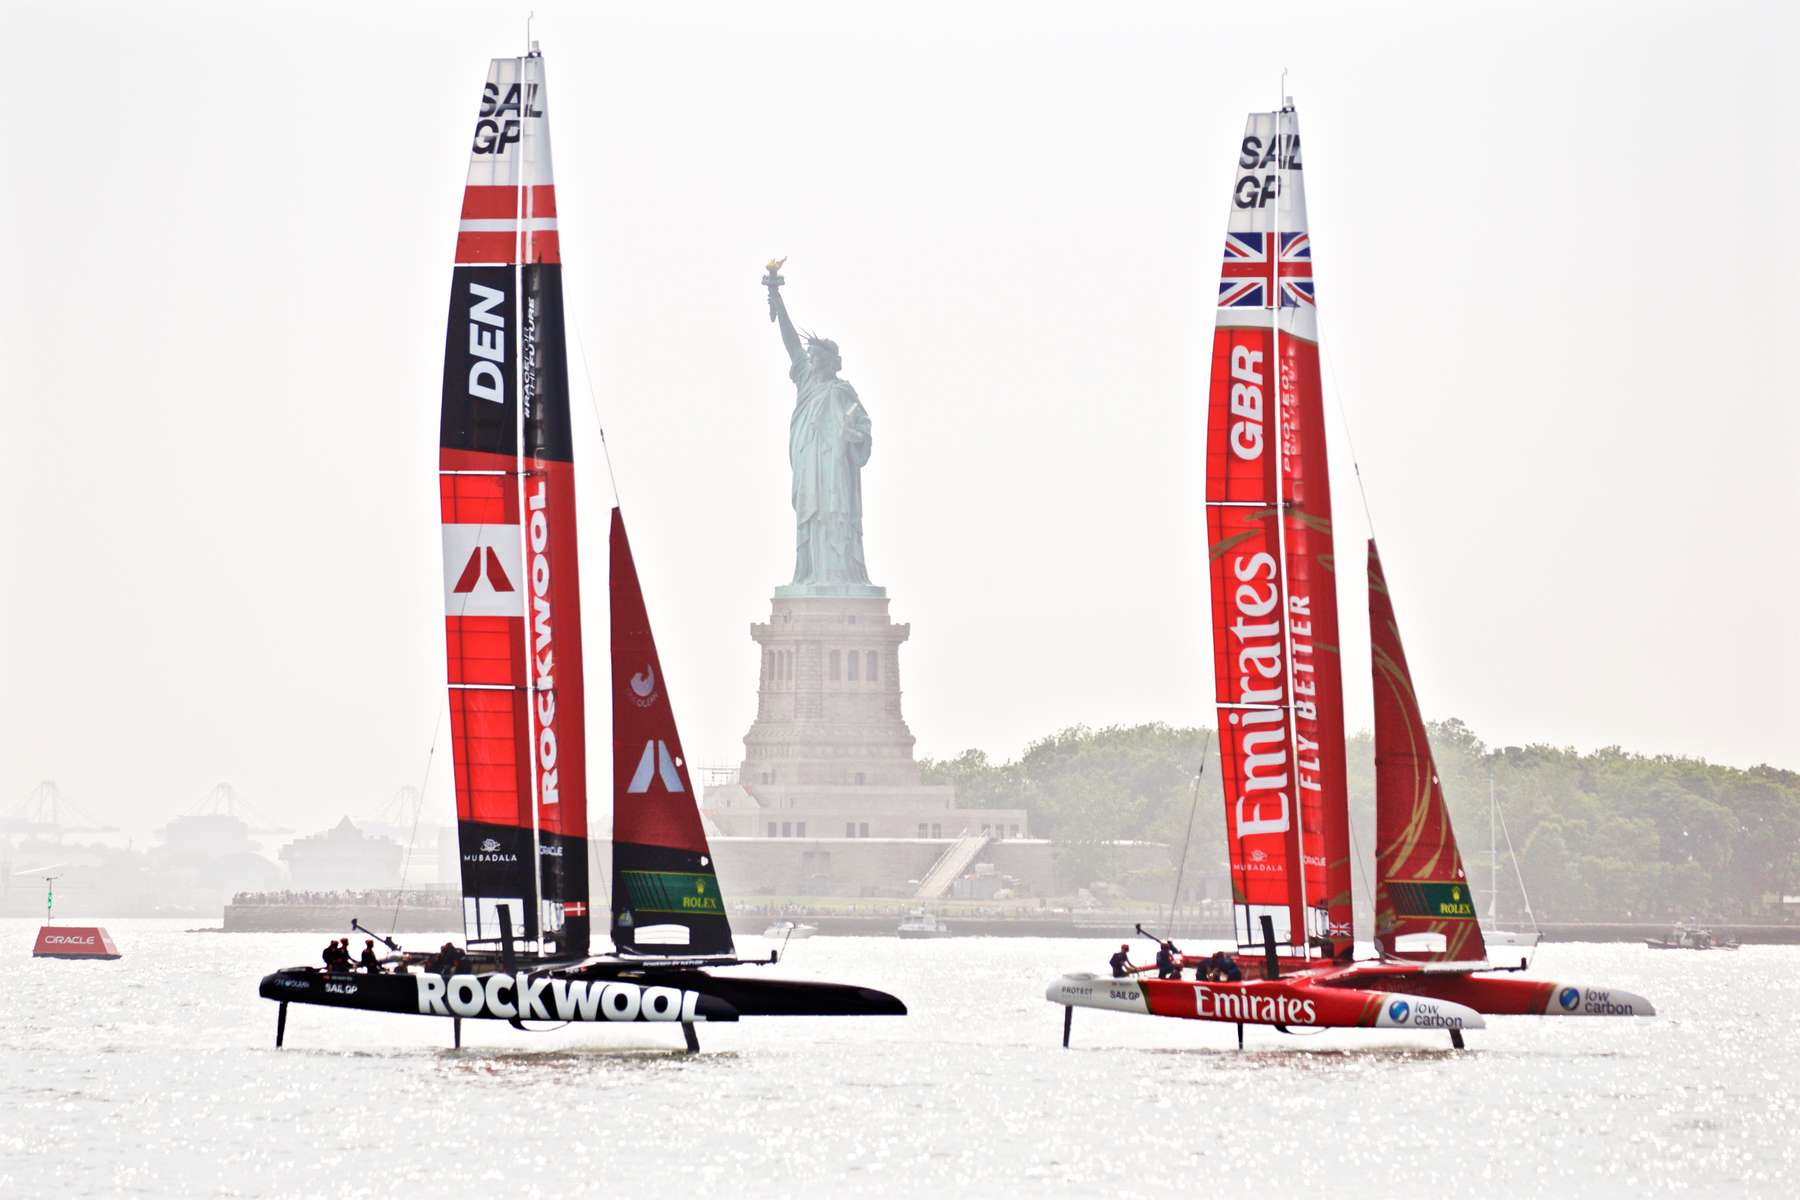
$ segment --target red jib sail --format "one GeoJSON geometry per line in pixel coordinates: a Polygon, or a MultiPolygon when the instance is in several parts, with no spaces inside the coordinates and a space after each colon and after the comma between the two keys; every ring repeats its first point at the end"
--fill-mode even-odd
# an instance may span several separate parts
{"type": "Polygon", "coordinates": [[[613,701],[614,826],[613,939],[621,953],[692,956],[732,955],[734,944],[696,799],[621,514],[615,507],[610,531],[613,701]]]}
{"type": "Polygon", "coordinates": [[[555,199],[542,58],[535,54],[491,62],[474,128],[453,273],[443,377],[440,469],[449,693],[466,935],[470,941],[492,941],[502,934],[502,914],[516,937],[570,957],[588,952],[587,819],[574,487],[555,199]]]}
{"type": "Polygon", "coordinates": [[[1375,542],[1368,544],[1368,577],[1374,696],[1376,791],[1376,946],[1385,954],[1421,960],[1484,961],[1485,945],[1413,685],[1375,542]]]}
{"type": "Polygon", "coordinates": [[[1251,113],[1240,149],[1221,270],[1209,403],[1206,501],[1227,836],[1239,944],[1261,943],[1260,918],[1271,917],[1277,941],[1296,949],[1322,944],[1331,954],[1349,949],[1353,935],[1342,700],[1329,487],[1319,374],[1312,250],[1306,222],[1301,146],[1294,112],[1251,113]]]}

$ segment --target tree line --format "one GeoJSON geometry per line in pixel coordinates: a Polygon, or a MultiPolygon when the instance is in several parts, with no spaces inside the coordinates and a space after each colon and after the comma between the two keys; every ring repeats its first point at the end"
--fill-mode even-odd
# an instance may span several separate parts
{"type": "MultiPolygon", "coordinates": [[[[1800,773],[1764,765],[1742,770],[1675,755],[1643,755],[1609,747],[1589,752],[1541,744],[1490,748],[1458,719],[1429,723],[1430,739],[1466,868],[1478,893],[1489,887],[1490,778],[1532,907],[1540,921],[1778,920],[1781,896],[1800,894],[1800,773]]],[[[1105,880],[1145,899],[1168,902],[1184,844],[1189,845],[1183,899],[1219,893],[1225,860],[1223,796],[1212,730],[1156,724],[1067,728],[1032,743],[1017,760],[995,763],[981,750],[921,762],[926,782],[955,785],[963,806],[1025,808],[1033,835],[1057,840],[1059,875],[1066,880],[1105,880]],[[1155,841],[1169,847],[1167,866],[1119,874],[1117,841],[1155,841]]],[[[1348,739],[1348,785],[1360,922],[1366,921],[1373,875],[1374,781],[1372,736],[1365,731],[1348,739]]],[[[1522,916],[1519,890],[1502,840],[1497,882],[1502,916],[1522,916]]]]}

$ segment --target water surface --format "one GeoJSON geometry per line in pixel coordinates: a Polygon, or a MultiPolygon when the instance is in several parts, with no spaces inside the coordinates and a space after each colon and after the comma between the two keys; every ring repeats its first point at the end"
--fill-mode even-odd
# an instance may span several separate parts
{"type": "MultiPolygon", "coordinates": [[[[111,964],[30,959],[36,922],[0,920],[0,1112],[0,1196],[580,1195],[995,1194],[1003,1189],[1058,1194],[1159,1186],[1214,1191],[1218,1181],[1364,1197],[1427,1189],[1436,1194],[1792,1194],[1800,1184],[1800,946],[1683,954],[1623,945],[1550,945],[1539,951],[1533,975],[1640,991],[1660,1006],[1656,1019],[1496,1019],[1457,1055],[1444,1035],[1351,1030],[1294,1038],[1253,1028],[1241,1054],[1230,1026],[1077,1010],[1072,1051],[1059,1049],[1061,1010],[1041,999],[1046,980],[1063,969],[1101,969],[1113,943],[1025,939],[808,939],[770,974],[863,983],[897,993],[913,1010],[909,1018],[756,1020],[701,1029],[702,1055],[688,1057],[673,1026],[587,1026],[524,1034],[493,1022],[465,1022],[465,1049],[451,1051],[449,1021],[291,1007],[286,1050],[273,1049],[275,1005],[255,996],[259,976],[275,966],[315,961],[324,935],[186,933],[187,922],[107,921],[125,957],[111,964]]],[[[402,939],[423,949],[444,937],[402,939]]]]}

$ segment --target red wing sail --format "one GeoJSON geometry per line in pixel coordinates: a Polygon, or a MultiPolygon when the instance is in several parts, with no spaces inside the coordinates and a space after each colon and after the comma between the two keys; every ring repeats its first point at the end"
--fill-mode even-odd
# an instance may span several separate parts
{"type": "Polygon", "coordinates": [[[1293,112],[1251,114],[1243,139],[1223,255],[1209,399],[1207,500],[1216,676],[1231,874],[1239,944],[1261,943],[1260,918],[1270,916],[1278,941],[1295,948],[1324,938],[1331,952],[1348,949],[1352,934],[1348,817],[1329,485],[1320,388],[1311,244],[1306,222],[1300,141],[1293,112]]]}
{"type": "Polygon", "coordinates": [[[1375,541],[1368,542],[1368,576],[1374,688],[1376,792],[1376,944],[1383,953],[1421,960],[1485,961],[1484,941],[1409,671],[1375,541]]]}
{"type": "Polygon", "coordinates": [[[684,956],[733,954],[732,937],[655,644],[620,510],[614,508],[610,535],[612,628],[614,811],[613,939],[618,952],[684,956]]]}
{"type": "Polygon", "coordinates": [[[588,949],[586,819],[578,574],[560,275],[543,59],[535,56],[492,60],[475,124],[457,244],[445,352],[440,439],[440,479],[451,722],[467,938],[498,939],[502,909],[517,938],[554,943],[558,954],[584,956],[588,949]]]}

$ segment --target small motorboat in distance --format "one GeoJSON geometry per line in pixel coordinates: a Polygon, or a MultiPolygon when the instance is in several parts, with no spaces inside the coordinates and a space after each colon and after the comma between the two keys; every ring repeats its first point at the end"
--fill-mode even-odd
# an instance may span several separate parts
{"type": "Polygon", "coordinates": [[[817,927],[813,925],[784,920],[773,923],[762,933],[765,938],[784,941],[809,938],[818,932],[817,927]]]}
{"type": "Polygon", "coordinates": [[[1739,943],[1734,939],[1717,939],[1710,929],[1679,923],[1671,932],[1668,938],[1660,939],[1646,939],[1646,947],[1654,949],[1679,949],[1704,950],[1716,948],[1723,949],[1738,949],[1739,943]]]}
{"type": "Polygon", "coordinates": [[[903,939],[941,938],[955,936],[949,926],[934,914],[921,908],[912,911],[897,929],[897,936],[903,939]]]}

